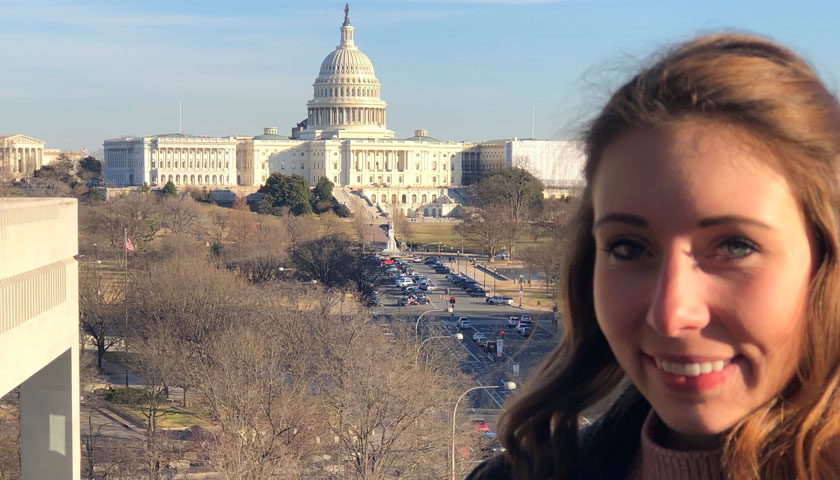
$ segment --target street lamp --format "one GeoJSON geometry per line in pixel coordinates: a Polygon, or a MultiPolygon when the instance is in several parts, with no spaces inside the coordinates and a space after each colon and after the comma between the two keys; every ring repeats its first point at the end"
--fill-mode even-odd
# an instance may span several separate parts
{"type": "Polygon", "coordinates": [[[455,438],[456,416],[458,404],[470,392],[481,389],[495,389],[503,387],[508,390],[514,390],[516,386],[515,382],[505,381],[502,385],[488,386],[479,386],[471,388],[462,394],[460,398],[456,402],[455,406],[453,410],[452,429],[451,461],[451,476],[452,480],[456,480],[455,471],[455,438]]]}
{"type": "Polygon", "coordinates": [[[521,309],[522,305],[523,285],[523,274],[520,274],[519,277],[520,281],[519,292],[519,306],[521,309]]]}
{"type": "Polygon", "coordinates": [[[423,312],[419,315],[416,321],[415,326],[415,336],[418,336],[418,333],[419,323],[422,317],[427,314],[433,312],[437,312],[446,313],[446,311],[442,310],[435,309],[431,309],[423,312]]]}
{"type": "MultiPolygon", "coordinates": [[[[435,336],[428,338],[422,342],[418,347],[416,352],[414,365],[416,369],[419,358],[419,354],[422,347],[425,343],[431,340],[436,339],[450,338],[450,335],[443,335],[439,336],[435,336]]],[[[454,335],[455,339],[460,341],[464,338],[462,333],[459,332],[454,335]]]]}

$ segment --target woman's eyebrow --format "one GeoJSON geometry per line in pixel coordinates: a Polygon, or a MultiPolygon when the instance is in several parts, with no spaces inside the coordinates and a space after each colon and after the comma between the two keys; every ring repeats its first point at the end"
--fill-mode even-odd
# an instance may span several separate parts
{"type": "Polygon", "coordinates": [[[776,230],[771,226],[758,220],[752,218],[735,215],[728,215],[724,216],[705,218],[698,222],[698,227],[702,228],[706,228],[720,225],[742,223],[758,227],[769,230],[776,230]]]}
{"type": "Polygon", "coordinates": [[[622,223],[638,227],[647,227],[648,225],[647,221],[640,216],[623,213],[611,213],[603,216],[594,223],[593,228],[594,229],[604,223],[613,222],[622,223]]]}
{"type": "MultiPolygon", "coordinates": [[[[725,215],[723,216],[712,217],[701,219],[697,224],[699,228],[708,228],[721,225],[732,224],[747,224],[769,230],[776,230],[771,226],[758,220],[752,218],[735,215],[725,215]]],[[[599,218],[593,225],[593,230],[599,226],[605,223],[615,222],[643,228],[648,226],[648,222],[643,218],[637,215],[622,213],[610,213],[599,218]]]]}

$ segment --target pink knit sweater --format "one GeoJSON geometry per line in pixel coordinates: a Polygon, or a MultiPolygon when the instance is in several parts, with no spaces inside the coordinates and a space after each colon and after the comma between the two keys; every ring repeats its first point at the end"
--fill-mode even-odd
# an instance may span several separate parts
{"type": "Polygon", "coordinates": [[[668,449],[657,444],[655,440],[655,429],[664,427],[655,413],[651,411],[644,423],[641,434],[641,443],[640,454],[628,479],[633,480],[724,480],[722,469],[722,450],[702,451],[681,451],[668,449]]]}

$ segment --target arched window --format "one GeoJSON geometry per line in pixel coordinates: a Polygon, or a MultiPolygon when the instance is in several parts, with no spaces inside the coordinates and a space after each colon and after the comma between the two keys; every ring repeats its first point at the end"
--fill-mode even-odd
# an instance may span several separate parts
{"type": "Polygon", "coordinates": [[[392,194],[391,201],[392,203],[396,204],[397,202],[397,196],[396,194],[392,194]]]}
{"type": "Polygon", "coordinates": [[[414,205],[417,201],[417,195],[415,194],[413,194],[411,198],[412,205],[413,203],[414,205]]]}
{"type": "Polygon", "coordinates": [[[437,198],[435,194],[434,193],[431,197],[431,201],[434,202],[435,202],[437,198]]]}
{"type": "Polygon", "coordinates": [[[402,203],[405,204],[407,200],[407,197],[404,193],[401,198],[402,199],[402,203]]]}
{"type": "Polygon", "coordinates": [[[372,203],[376,203],[377,199],[376,201],[376,195],[374,194],[372,195],[371,196],[371,201],[372,203]]]}
{"type": "Polygon", "coordinates": [[[423,203],[423,204],[427,203],[427,195],[425,194],[423,194],[421,198],[421,203],[423,203]]]}
{"type": "Polygon", "coordinates": [[[180,175],[176,175],[175,180],[175,184],[180,184],[180,175]]]}
{"type": "Polygon", "coordinates": [[[382,194],[381,198],[381,202],[383,203],[387,203],[386,196],[385,194],[382,194]]]}

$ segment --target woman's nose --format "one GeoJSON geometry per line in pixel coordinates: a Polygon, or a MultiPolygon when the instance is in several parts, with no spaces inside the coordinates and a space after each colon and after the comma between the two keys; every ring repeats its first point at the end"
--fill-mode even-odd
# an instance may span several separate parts
{"type": "Polygon", "coordinates": [[[704,281],[705,274],[699,267],[690,252],[672,251],[663,258],[654,292],[647,313],[647,321],[656,331],[664,336],[676,336],[705,327],[710,322],[710,313],[706,301],[704,281]]]}

